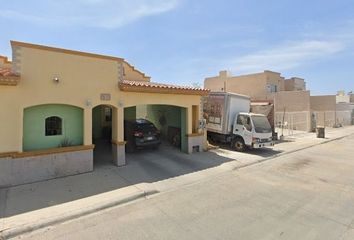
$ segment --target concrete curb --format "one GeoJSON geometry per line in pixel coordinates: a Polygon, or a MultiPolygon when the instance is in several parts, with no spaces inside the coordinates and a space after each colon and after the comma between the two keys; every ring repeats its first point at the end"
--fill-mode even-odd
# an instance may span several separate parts
{"type": "Polygon", "coordinates": [[[264,159],[258,160],[256,160],[252,162],[238,166],[237,166],[232,170],[237,170],[243,168],[261,163],[272,159],[290,154],[304,150],[320,145],[324,144],[338,140],[342,139],[349,136],[354,135],[352,132],[351,134],[327,140],[320,143],[313,144],[309,146],[304,147],[286,152],[273,155],[273,156],[264,159]]]}
{"type": "Polygon", "coordinates": [[[95,204],[84,208],[80,208],[63,214],[47,218],[31,223],[19,225],[15,227],[7,229],[0,230],[0,239],[3,240],[16,237],[17,236],[37,230],[57,224],[65,222],[71,220],[94,213],[103,210],[120,205],[140,199],[159,192],[156,190],[151,190],[143,191],[139,190],[132,194],[127,195],[116,199],[112,201],[105,202],[100,205],[95,204]]]}

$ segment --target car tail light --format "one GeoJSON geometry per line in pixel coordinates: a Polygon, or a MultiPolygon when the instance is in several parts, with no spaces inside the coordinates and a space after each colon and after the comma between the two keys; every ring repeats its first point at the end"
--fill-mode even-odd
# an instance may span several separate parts
{"type": "Polygon", "coordinates": [[[141,132],[135,131],[134,134],[135,137],[143,137],[143,133],[141,132]]]}

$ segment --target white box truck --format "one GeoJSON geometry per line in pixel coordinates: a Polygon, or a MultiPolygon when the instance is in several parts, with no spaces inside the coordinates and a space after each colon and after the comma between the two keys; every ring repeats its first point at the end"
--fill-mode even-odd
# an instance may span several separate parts
{"type": "Polygon", "coordinates": [[[225,143],[230,143],[232,148],[237,151],[243,151],[247,148],[260,148],[274,146],[274,143],[272,137],[272,129],[266,116],[261,114],[250,113],[250,98],[247,96],[233,93],[221,92],[211,92],[208,96],[204,98],[203,105],[204,118],[206,119],[206,125],[208,140],[217,141],[225,143]]]}

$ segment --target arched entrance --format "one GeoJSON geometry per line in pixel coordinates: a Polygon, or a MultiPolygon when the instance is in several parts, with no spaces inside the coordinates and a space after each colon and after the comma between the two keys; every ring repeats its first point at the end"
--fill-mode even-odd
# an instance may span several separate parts
{"type": "Polygon", "coordinates": [[[95,146],[94,153],[94,166],[100,166],[114,163],[113,162],[112,147],[111,141],[112,141],[113,115],[114,107],[107,105],[98,105],[92,109],[92,142],[95,146]]]}

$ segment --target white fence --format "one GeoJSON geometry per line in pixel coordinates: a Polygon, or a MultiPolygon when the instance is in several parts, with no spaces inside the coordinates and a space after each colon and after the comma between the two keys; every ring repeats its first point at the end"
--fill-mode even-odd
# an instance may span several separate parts
{"type": "Polygon", "coordinates": [[[275,122],[275,126],[278,128],[283,128],[287,133],[287,135],[291,135],[296,131],[308,131],[311,129],[311,125],[310,112],[306,111],[301,111],[303,112],[276,112],[274,118],[275,122]]]}
{"type": "Polygon", "coordinates": [[[314,120],[316,124],[316,126],[319,126],[332,127],[339,124],[344,126],[347,125],[351,125],[352,123],[352,112],[350,111],[316,111],[318,112],[313,112],[314,118],[314,120]]]}

